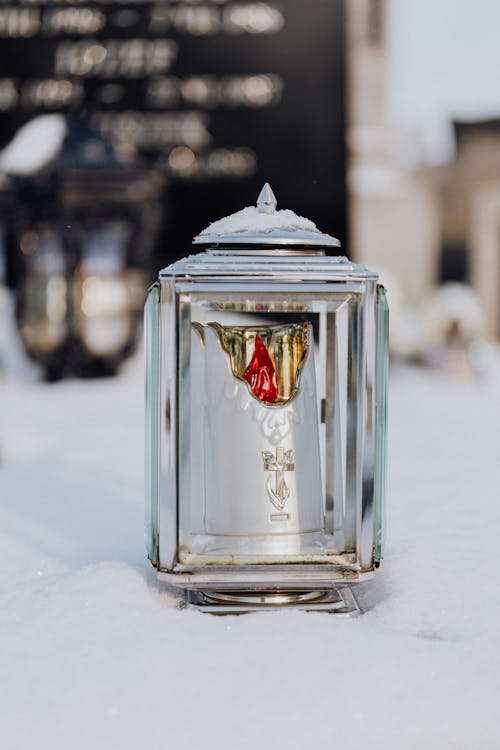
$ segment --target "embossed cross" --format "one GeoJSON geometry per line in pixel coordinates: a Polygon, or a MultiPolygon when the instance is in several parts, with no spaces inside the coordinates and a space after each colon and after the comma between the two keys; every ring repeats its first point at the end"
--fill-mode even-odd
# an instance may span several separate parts
{"type": "Polygon", "coordinates": [[[269,477],[267,483],[267,490],[269,498],[278,511],[282,511],[290,494],[290,490],[286,483],[284,475],[286,471],[294,471],[295,469],[293,450],[286,450],[281,446],[277,446],[274,453],[270,451],[262,451],[262,456],[264,464],[264,470],[275,472],[275,476],[274,489],[273,486],[272,477],[269,477]]]}

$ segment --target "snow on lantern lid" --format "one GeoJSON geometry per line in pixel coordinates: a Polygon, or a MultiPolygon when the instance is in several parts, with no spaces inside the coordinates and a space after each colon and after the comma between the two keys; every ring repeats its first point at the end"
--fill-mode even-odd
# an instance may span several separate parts
{"type": "Polygon", "coordinates": [[[272,246],[294,245],[302,247],[306,246],[340,247],[339,240],[327,234],[321,233],[312,221],[299,215],[288,209],[276,210],[277,202],[269,183],[265,183],[257,200],[257,206],[246,207],[239,211],[212,223],[192,240],[196,245],[258,244],[272,246]]]}

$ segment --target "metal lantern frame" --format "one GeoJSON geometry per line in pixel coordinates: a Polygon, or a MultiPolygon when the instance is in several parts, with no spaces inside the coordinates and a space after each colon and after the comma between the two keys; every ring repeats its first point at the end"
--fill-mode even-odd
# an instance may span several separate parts
{"type": "Polygon", "coordinates": [[[14,174],[9,179],[7,196],[12,207],[4,224],[7,265],[6,282],[16,293],[16,322],[22,344],[29,357],[40,364],[49,380],[63,377],[112,374],[135,347],[139,336],[142,310],[162,215],[161,198],[165,180],[160,171],[137,164],[126,165],[116,160],[108,143],[84,121],[68,118],[67,135],[56,158],[39,171],[29,174],[14,174]],[[89,250],[92,243],[93,263],[89,263],[89,250]],[[85,305],[84,296],[91,299],[92,304],[85,305]],[[91,315],[85,311],[92,307],[91,315]]]}
{"type": "MultiPolygon", "coordinates": [[[[325,256],[324,251],[339,243],[328,235],[280,231],[272,236],[249,232],[222,238],[205,233],[194,241],[205,246],[205,251],[177,262],[160,272],[158,283],[151,288],[146,305],[146,522],[148,555],[160,578],[187,591],[188,599],[202,609],[220,612],[237,612],[258,606],[271,607],[294,604],[303,608],[345,612],[357,610],[350,586],[371,577],[383,557],[388,349],[388,311],[384,288],[379,284],[377,274],[343,257],[325,256]],[[196,464],[190,456],[198,416],[193,421],[192,380],[196,377],[190,355],[190,339],[195,309],[201,303],[215,314],[238,299],[255,313],[269,299],[286,314],[292,302],[302,309],[315,310],[324,346],[333,364],[325,366],[324,397],[318,405],[324,436],[322,451],[325,491],[325,519],[330,512],[331,547],[313,554],[310,550],[272,555],[258,553],[258,545],[247,554],[218,555],[194,550],[189,541],[195,539],[185,507],[190,502],[202,502],[204,478],[197,478],[196,464]]],[[[244,451],[244,436],[234,435],[244,451]]]]}

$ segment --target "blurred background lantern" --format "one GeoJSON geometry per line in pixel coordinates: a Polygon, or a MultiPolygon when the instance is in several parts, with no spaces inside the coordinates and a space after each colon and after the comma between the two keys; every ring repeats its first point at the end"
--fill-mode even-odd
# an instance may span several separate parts
{"type": "Polygon", "coordinates": [[[68,375],[113,374],[120,363],[132,350],[137,339],[149,268],[161,217],[160,191],[164,180],[157,171],[117,159],[108,141],[86,121],[53,115],[35,119],[23,127],[0,157],[0,167],[9,177],[10,194],[15,198],[15,206],[6,222],[7,280],[16,290],[16,320],[21,340],[29,356],[43,366],[47,378],[52,380],[68,375]]]}

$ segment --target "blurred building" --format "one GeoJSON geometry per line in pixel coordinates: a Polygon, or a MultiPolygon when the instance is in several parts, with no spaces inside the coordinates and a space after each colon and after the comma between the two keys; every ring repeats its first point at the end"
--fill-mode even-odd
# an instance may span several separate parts
{"type": "Polygon", "coordinates": [[[424,300],[436,284],[452,281],[470,283],[479,295],[485,312],[487,334],[500,338],[500,120],[453,122],[454,155],[445,166],[432,166],[423,162],[420,135],[416,128],[410,132],[391,123],[388,114],[389,58],[389,20],[392,0],[358,0],[347,4],[348,106],[348,126],[347,137],[349,161],[350,223],[351,253],[355,259],[388,271],[399,283],[407,302],[424,300]]]}
{"type": "Polygon", "coordinates": [[[347,136],[350,164],[348,179],[350,194],[350,232],[352,253],[355,259],[391,271],[411,298],[419,298],[429,291],[436,280],[439,254],[439,214],[433,180],[425,171],[404,165],[398,157],[398,145],[407,134],[396,131],[389,123],[387,112],[388,63],[388,16],[389,0],[359,0],[347,4],[349,123],[347,136]]]}

